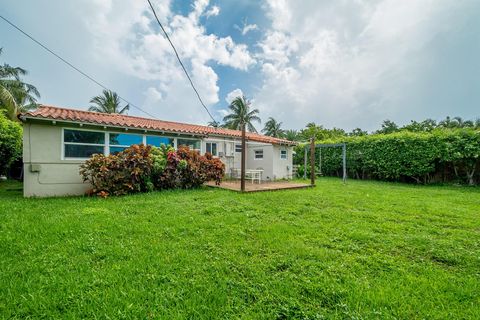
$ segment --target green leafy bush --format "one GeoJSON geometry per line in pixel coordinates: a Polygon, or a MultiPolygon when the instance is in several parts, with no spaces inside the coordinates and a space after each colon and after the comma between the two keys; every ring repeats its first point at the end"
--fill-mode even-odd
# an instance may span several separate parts
{"type": "Polygon", "coordinates": [[[180,147],[177,151],[171,150],[166,152],[166,161],[164,171],[154,177],[154,183],[158,189],[164,189],[179,188],[186,189],[195,188],[201,186],[204,182],[212,180],[219,184],[224,175],[225,167],[221,160],[214,158],[208,152],[204,156],[200,155],[196,150],[191,150],[187,147],[180,147]]]}
{"type": "MultiPolygon", "coordinates": [[[[472,129],[459,129],[455,130],[436,130],[426,133],[401,132],[390,134],[382,134],[354,137],[345,137],[337,140],[323,141],[317,143],[347,143],[347,168],[349,177],[361,179],[377,179],[382,180],[424,183],[453,182],[464,183],[472,185],[480,182],[479,170],[480,166],[480,131],[472,129]]],[[[342,148],[321,148],[321,169],[318,158],[320,152],[317,148],[316,160],[317,172],[325,175],[342,176],[342,148]]],[[[297,151],[296,163],[303,163],[303,146],[299,146],[297,151]]]]}
{"type": "Polygon", "coordinates": [[[7,119],[2,115],[0,115],[0,175],[4,175],[7,171],[12,163],[17,159],[21,157],[22,149],[22,128],[20,124],[7,119]]]}
{"type": "Polygon", "coordinates": [[[102,196],[115,195],[121,195],[138,192],[143,192],[153,190],[153,185],[150,178],[152,167],[152,159],[150,155],[151,146],[134,145],[115,155],[106,156],[102,154],[93,155],[90,159],[80,166],[80,173],[85,181],[91,182],[93,188],[90,193],[102,196]]]}
{"type": "Polygon", "coordinates": [[[198,152],[191,150],[187,147],[182,147],[176,152],[180,160],[179,167],[179,175],[180,187],[185,189],[197,187],[201,185],[206,181],[214,180],[219,185],[224,174],[225,168],[224,164],[217,158],[213,158],[210,153],[206,153],[205,156],[201,156],[198,152]]]}
{"type": "Polygon", "coordinates": [[[176,151],[172,148],[163,146],[159,148],[141,145],[134,145],[117,154],[106,156],[102,154],[94,155],[80,167],[80,173],[85,181],[91,182],[93,188],[90,193],[105,197],[109,195],[120,195],[145,191],[179,188],[188,189],[198,187],[207,181],[212,180],[219,184],[224,174],[224,164],[218,159],[214,158],[209,154],[202,156],[196,151],[183,147],[176,151]]]}

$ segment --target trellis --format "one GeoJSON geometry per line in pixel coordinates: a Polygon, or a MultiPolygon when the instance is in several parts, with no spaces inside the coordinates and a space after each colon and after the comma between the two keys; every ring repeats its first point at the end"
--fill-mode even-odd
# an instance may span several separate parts
{"type": "MultiPolygon", "coordinates": [[[[311,144],[305,146],[304,165],[304,179],[306,179],[306,173],[308,153],[309,147],[311,151],[310,160],[311,158],[311,172],[315,173],[314,162],[314,156],[315,158],[314,150],[319,147],[319,169],[321,175],[322,161],[321,152],[322,148],[341,147],[342,149],[343,178],[342,176],[344,184],[347,179],[347,174],[346,151],[346,143],[332,144],[315,144],[312,141],[311,144]],[[315,146],[312,148],[312,144],[315,146]]],[[[312,177],[315,175],[313,173],[312,177]]],[[[313,177],[312,180],[313,182],[313,177]]]]}

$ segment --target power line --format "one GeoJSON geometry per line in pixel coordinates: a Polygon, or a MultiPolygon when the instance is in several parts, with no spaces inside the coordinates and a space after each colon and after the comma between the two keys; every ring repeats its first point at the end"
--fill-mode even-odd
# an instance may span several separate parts
{"type": "Polygon", "coordinates": [[[203,107],[207,112],[210,117],[215,123],[217,122],[212,115],[204,103],[202,99],[186,69],[180,58],[178,53],[175,47],[163,26],[160,21],[152,4],[150,0],[147,0],[154,15],[156,19],[166,38],[170,44],[174,51],[178,61],[190,83],[191,87],[192,87],[196,94],[198,99],[203,107]]]}
{"type": "MultiPolygon", "coordinates": [[[[1,20],[2,19],[14,28],[33,41],[47,51],[76,71],[102,88],[111,91],[111,90],[104,85],[75,66],[66,60],[43,44],[37,40],[32,36],[10,21],[6,18],[0,15],[1,20]]],[[[157,119],[155,116],[146,111],[141,108],[130,102],[126,99],[120,96],[119,97],[120,99],[128,104],[153,118],[157,119]]]]}

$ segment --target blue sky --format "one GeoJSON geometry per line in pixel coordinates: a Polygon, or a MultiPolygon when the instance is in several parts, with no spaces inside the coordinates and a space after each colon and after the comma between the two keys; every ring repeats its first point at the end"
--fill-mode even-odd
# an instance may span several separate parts
{"type": "MultiPolygon", "coordinates": [[[[285,128],[299,128],[312,121],[330,127],[376,129],[384,118],[401,123],[428,118],[441,119],[448,115],[472,119],[480,116],[480,2],[447,0],[295,1],[291,0],[189,1],[152,0],[159,14],[207,105],[217,119],[222,118],[228,105],[228,99],[242,92],[250,98],[264,120],[271,116],[283,122],[285,128]]],[[[161,119],[206,124],[208,116],[196,99],[171,50],[153,20],[146,1],[94,0],[66,1],[26,1],[4,0],[0,9],[0,14],[11,20],[71,62],[124,97],[161,119]]],[[[4,51],[1,61],[27,68],[29,74],[26,80],[37,86],[42,95],[41,103],[83,109],[88,108],[90,98],[100,93],[102,89],[76,73],[0,20],[0,45],[4,51]]],[[[130,115],[143,115],[139,111],[132,109],[130,115]]]]}

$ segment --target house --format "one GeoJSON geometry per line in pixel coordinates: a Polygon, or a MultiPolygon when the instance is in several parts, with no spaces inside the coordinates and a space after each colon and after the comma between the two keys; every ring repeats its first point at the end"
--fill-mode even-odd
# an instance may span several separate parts
{"type": "MultiPolygon", "coordinates": [[[[176,147],[185,145],[202,153],[209,152],[214,156],[220,158],[225,165],[227,176],[239,171],[241,158],[241,131],[123,115],[98,113],[43,105],[34,111],[20,115],[23,125],[24,196],[50,196],[83,194],[91,185],[83,182],[79,173],[79,166],[94,153],[102,153],[106,155],[120,151],[132,145],[141,143],[156,146],[164,144],[176,147]]],[[[262,180],[288,179],[292,177],[292,150],[295,143],[287,140],[275,138],[254,133],[247,133],[246,169],[262,170],[262,180]]]]}

